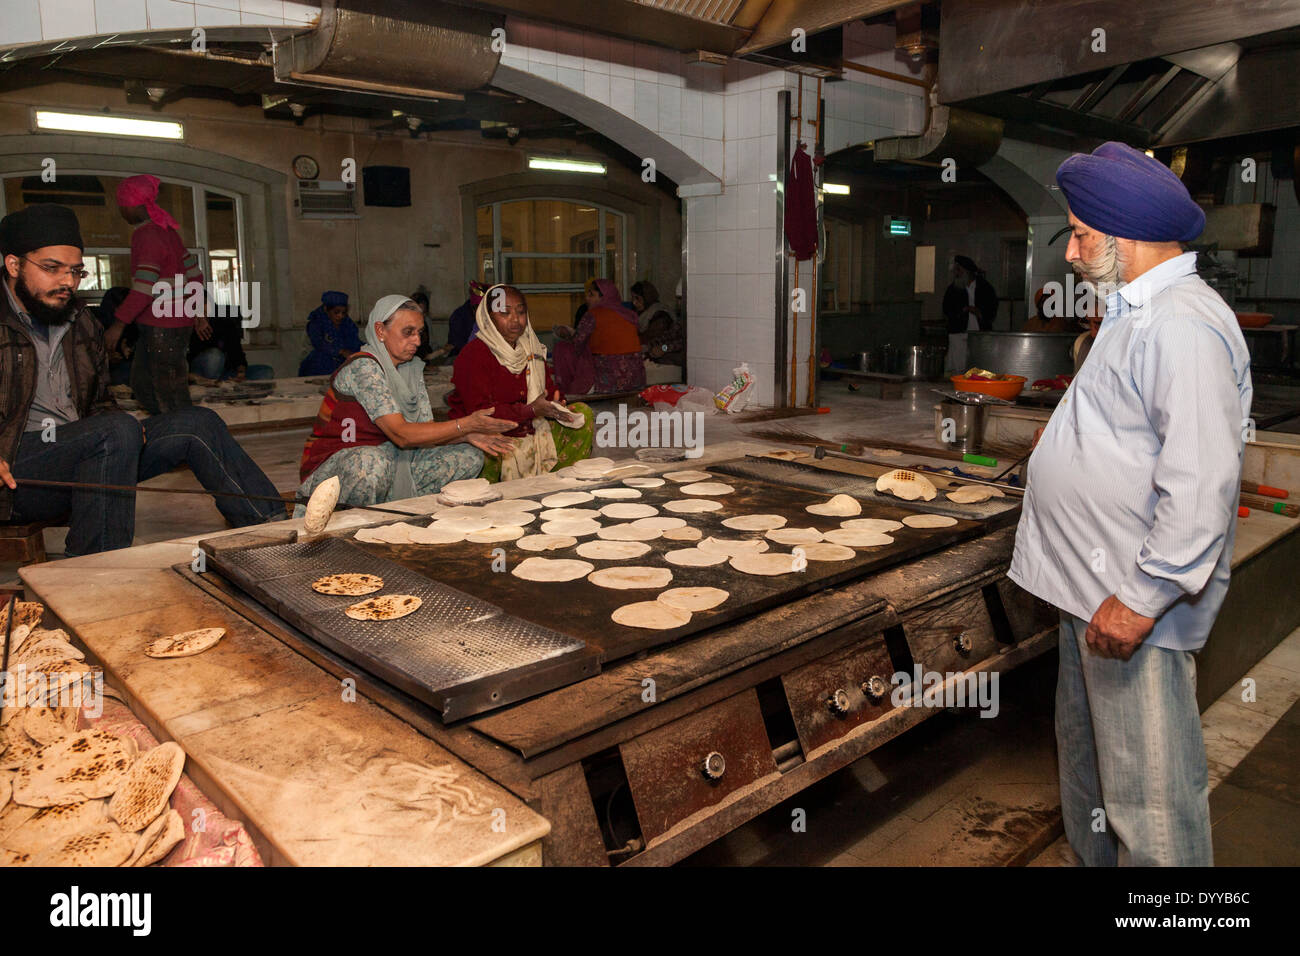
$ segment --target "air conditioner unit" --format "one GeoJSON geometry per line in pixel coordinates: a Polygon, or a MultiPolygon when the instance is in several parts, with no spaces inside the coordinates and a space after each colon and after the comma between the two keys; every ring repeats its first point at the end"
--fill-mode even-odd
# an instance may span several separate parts
{"type": "Polygon", "coordinates": [[[361,218],[356,212],[356,190],[354,184],[339,181],[299,180],[297,203],[300,217],[306,219],[356,219],[361,218]]]}

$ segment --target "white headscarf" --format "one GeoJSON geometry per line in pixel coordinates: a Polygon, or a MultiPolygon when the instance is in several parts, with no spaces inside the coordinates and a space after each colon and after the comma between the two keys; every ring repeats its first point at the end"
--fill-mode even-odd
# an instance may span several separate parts
{"type": "MultiPolygon", "coordinates": [[[[495,295],[505,296],[505,284],[496,284],[485,292],[477,307],[476,314],[477,334],[500,364],[513,374],[526,371],[526,403],[530,404],[545,393],[547,351],[536,335],[529,320],[514,347],[508,344],[491,318],[490,307],[495,295]]],[[[558,459],[549,419],[535,418],[532,423],[533,434],[515,441],[513,450],[502,457],[501,480],[507,480],[544,474],[553,468],[558,459]]]]}
{"type": "MultiPolygon", "coordinates": [[[[424,389],[423,373],[424,361],[416,356],[398,367],[394,363],[388,350],[378,337],[375,328],[376,323],[388,321],[410,298],[404,295],[388,295],[380,298],[371,310],[366,325],[364,339],[367,352],[375,356],[384,372],[388,386],[398,405],[400,412],[407,421],[419,421],[420,396],[424,389]]],[[[394,501],[417,496],[411,466],[414,449],[398,449],[397,468],[391,492],[394,501]]],[[[417,305],[410,303],[416,312],[420,311],[417,305]]]]}

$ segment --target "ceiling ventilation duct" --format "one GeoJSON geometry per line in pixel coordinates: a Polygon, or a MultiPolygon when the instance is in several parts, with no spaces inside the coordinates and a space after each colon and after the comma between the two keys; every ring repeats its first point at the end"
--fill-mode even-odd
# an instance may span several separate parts
{"type": "Polygon", "coordinates": [[[959,168],[982,165],[995,155],[1001,144],[1004,124],[1002,119],[953,107],[938,106],[931,104],[927,128],[918,136],[884,138],[875,140],[874,157],[877,162],[889,161],[939,166],[947,159],[954,159],[959,168]]]}
{"type": "Polygon", "coordinates": [[[323,0],[319,28],[275,45],[274,68],[276,81],[364,92],[448,99],[487,85],[497,69],[501,54],[493,50],[493,29],[503,25],[501,18],[465,8],[410,0],[323,0]]]}

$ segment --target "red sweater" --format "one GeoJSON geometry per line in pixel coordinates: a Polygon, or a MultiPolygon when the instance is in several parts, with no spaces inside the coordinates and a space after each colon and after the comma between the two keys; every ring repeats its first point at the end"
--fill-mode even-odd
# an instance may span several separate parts
{"type": "Polygon", "coordinates": [[[183,302],[174,288],[177,274],[183,276],[183,284],[195,281],[202,283],[204,279],[196,256],[185,248],[177,231],[147,221],[135,229],[131,242],[131,291],[115,312],[115,319],[128,324],[137,320],[143,325],[170,328],[194,326],[194,318],[185,316],[183,302]],[[159,281],[167,282],[170,291],[158,299],[171,298],[171,315],[157,314],[165,311],[160,300],[155,310],[154,283],[159,281]]]}
{"type": "MultiPolygon", "coordinates": [[[[479,409],[494,407],[492,417],[519,422],[519,427],[506,433],[507,437],[521,437],[532,433],[532,421],[536,416],[526,401],[527,394],[526,371],[512,373],[497,361],[486,344],[480,338],[474,338],[464,347],[455,360],[452,381],[455,390],[447,397],[450,418],[454,419],[464,417],[479,409]]],[[[549,364],[546,369],[546,396],[552,396],[556,389],[549,364]]]]}

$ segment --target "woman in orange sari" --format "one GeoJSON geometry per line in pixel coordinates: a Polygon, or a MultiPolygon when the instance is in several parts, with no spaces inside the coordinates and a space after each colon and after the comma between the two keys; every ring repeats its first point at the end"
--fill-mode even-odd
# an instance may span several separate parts
{"type": "Polygon", "coordinates": [[[645,369],[638,329],[638,315],[623,305],[616,284],[610,279],[592,279],[586,283],[587,311],[574,329],[559,327],[555,328],[554,371],[555,382],[566,394],[613,393],[639,390],[645,386],[645,369]]]}

